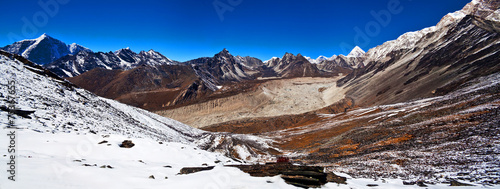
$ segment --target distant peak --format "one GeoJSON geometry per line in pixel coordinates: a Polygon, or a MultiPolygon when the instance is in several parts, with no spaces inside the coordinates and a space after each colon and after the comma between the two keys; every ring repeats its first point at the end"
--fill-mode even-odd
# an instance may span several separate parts
{"type": "Polygon", "coordinates": [[[224,56],[232,56],[226,48],[225,47],[222,51],[217,54],[217,55],[224,56]]]}
{"type": "Polygon", "coordinates": [[[44,33],[35,40],[42,40],[46,38],[51,38],[48,34],[44,33]]]}
{"type": "Polygon", "coordinates": [[[358,46],[354,47],[352,51],[346,56],[348,57],[359,57],[365,54],[365,51],[363,50],[358,46]]]}
{"type": "Polygon", "coordinates": [[[115,50],[115,54],[118,54],[122,52],[132,52],[134,51],[130,51],[132,50],[128,47],[120,49],[116,51],[115,50]]]}

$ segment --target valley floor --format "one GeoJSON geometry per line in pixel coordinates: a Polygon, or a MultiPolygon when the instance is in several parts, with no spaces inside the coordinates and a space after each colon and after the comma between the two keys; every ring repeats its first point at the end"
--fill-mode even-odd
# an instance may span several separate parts
{"type": "MultiPolygon", "coordinates": [[[[271,80],[261,83],[256,83],[256,89],[248,92],[226,97],[216,99],[210,101],[169,110],[155,112],[160,115],[180,121],[191,126],[199,128],[211,125],[234,120],[259,117],[268,117],[293,114],[298,114],[319,109],[344,98],[340,89],[336,87],[336,81],[340,78],[318,78],[305,77],[301,78],[276,80],[271,80]]],[[[220,93],[224,93],[225,88],[221,88],[220,93]]]]}

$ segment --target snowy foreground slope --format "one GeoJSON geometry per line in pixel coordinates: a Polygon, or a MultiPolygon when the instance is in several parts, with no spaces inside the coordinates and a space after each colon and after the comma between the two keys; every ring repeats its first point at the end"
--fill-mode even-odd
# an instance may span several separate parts
{"type": "MultiPolygon", "coordinates": [[[[268,141],[253,136],[210,133],[198,130],[173,120],[166,118],[110,100],[98,97],[84,90],[79,89],[39,68],[25,64],[16,59],[0,55],[1,88],[0,93],[0,106],[7,106],[7,82],[16,81],[16,108],[35,112],[26,118],[14,115],[16,129],[7,128],[9,119],[7,111],[0,111],[0,120],[2,124],[0,143],[0,184],[0,189],[35,188],[48,188],[52,189],[63,188],[295,188],[285,183],[280,177],[252,177],[236,168],[224,167],[223,164],[236,164],[234,157],[250,161],[266,156],[258,156],[257,152],[266,151],[268,141]],[[11,142],[7,134],[16,131],[15,148],[16,174],[15,181],[9,180],[8,164],[10,160],[9,144],[11,142]],[[214,170],[185,175],[178,175],[181,168],[205,165],[215,166],[214,170]],[[124,140],[132,140],[136,145],[132,148],[120,148],[119,144],[124,140]]],[[[381,188],[418,188],[418,186],[403,186],[401,180],[377,181],[365,179],[349,179],[346,185],[328,184],[323,188],[366,188],[368,184],[377,184],[381,188]]],[[[443,188],[447,185],[433,185],[428,188],[443,188]]]]}
{"type": "MultiPolygon", "coordinates": [[[[296,188],[287,184],[278,176],[274,177],[252,177],[236,168],[225,167],[221,165],[229,159],[218,154],[196,149],[190,145],[172,142],[162,144],[150,139],[132,139],[136,145],[130,149],[121,148],[117,145],[129,137],[118,135],[112,135],[106,138],[95,135],[77,135],[73,133],[40,133],[27,129],[18,131],[18,145],[19,143],[17,178],[15,182],[6,179],[8,172],[0,171],[0,189],[43,188],[57,189],[80,188],[260,188],[283,188],[296,188]],[[204,163],[217,166],[212,170],[186,175],[176,175],[182,167],[199,166],[204,163]],[[111,146],[96,143],[106,139],[111,146]],[[113,168],[99,168],[108,165],[113,168]],[[213,163],[219,159],[222,163],[213,163]],[[155,179],[150,178],[151,174],[155,179]],[[82,166],[86,164],[91,166],[82,166]]],[[[401,180],[394,180],[348,179],[347,185],[340,185],[332,183],[327,184],[322,188],[367,188],[367,184],[376,184],[380,186],[371,188],[421,188],[417,186],[403,186],[401,180]]],[[[449,188],[445,185],[431,185],[427,188],[449,188]]],[[[1,157],[0,162],[3,168],[7,161],[6,157],[1,157]]],[[[0,148],[2,156],[7,152],[4,144],[0,148]]],[[[6,136],[6,130],[2,128],[0,132],[2,136],[6,136]]],[[[7,144],[7,140],[2,137],[0,143],[7,144]]]]}

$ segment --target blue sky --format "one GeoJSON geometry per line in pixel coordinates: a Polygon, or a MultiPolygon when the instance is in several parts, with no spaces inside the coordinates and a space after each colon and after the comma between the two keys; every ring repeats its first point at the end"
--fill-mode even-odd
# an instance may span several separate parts
{"type": "Polygon", "coordinates": [[[284,1],[260,0],[146,0],[137,1],[123,0],[118,1],[110,0],[17,0],[15,1],[3,1],[0,10],[2,25],[0,29],[0,46],[4,46],[20,39],[33,39],[45,33],[68,44],[77,43],[96,51],[114,51],[122,48],[129,47],[136,52],[153,49],[174,60],[184,61],[200,57],[211,56],[226,48],[234,55],[251,56],[266,60],[274,56],[281,57],[285,52],[298,53],[316,58],[320,55],[331,56],[335,54],[348,54],[351,48],[357,45],[366,51],[386,41],[395,39],[405,32],[419,30],[436,24],[446,14],[460,9],[471,0],[353,0],[347,1],[325,0],[288,0],[284,1]],[[46,5],[38,5],[39,1],[46,5]]]}

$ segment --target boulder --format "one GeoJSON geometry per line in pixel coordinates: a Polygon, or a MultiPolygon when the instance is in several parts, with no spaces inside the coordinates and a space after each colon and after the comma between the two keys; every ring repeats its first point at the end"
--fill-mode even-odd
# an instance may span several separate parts
{"type": "Polygon", "coordinates": [[[451,180],[453,181],[450,181],[450,186],[475,186],[473,185],[459,182],[455,180],[451,180]]]}
{"type": "Polygon", "coordinates": [[[136,145],[130,140],[124,140],[120,146],[120,147],[125,148],[131,148],[136,145]]]}
{"type": "Polygon", "coordinates": [[[211,170],[215,167],[214,166],[211,166],[207,167],[185,167],[181,169],[179,174],[189,174],[198,172],[202,171],[211,170]]]}

